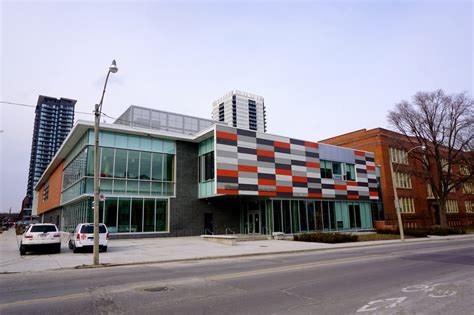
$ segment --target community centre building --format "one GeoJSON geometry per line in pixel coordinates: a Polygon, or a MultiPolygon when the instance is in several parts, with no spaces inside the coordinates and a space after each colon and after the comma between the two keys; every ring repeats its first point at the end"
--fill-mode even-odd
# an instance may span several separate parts
{"type": "MultiPolygon", "coordinates": [[[[233,233],[270,235],[275,232],[290,234],[311,231],[344,231],[371,230],[377,215],[378,194],[378,175],[373,153],[309,141],[305,141],[232,126],[225,123],[135,106],[131,106],[115,123],[100,125],[100,190],[102,197],[100,208],[100,221],[106,224],[112,234],[126,236],[183,236],[233,233]]],[[[94,124],[88,121],[78,121],[51,162],[35,188],[34,211],[46,222],[54,222],[63,230],[70,230],[79,222],[93,222],[93,190],[94,124]]]]}

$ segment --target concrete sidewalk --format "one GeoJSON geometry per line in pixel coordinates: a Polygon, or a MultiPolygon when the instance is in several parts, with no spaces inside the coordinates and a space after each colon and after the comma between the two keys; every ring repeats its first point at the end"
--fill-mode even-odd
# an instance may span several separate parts
{"type": "MultiPolygon", "coordinates": [[[[156,262],[166,262],[201,259],[222,258],[310,251],[359,247],[389,244],[400,244],[399,240],[378,241],[332,244],[299,242],[280,240],[270,240],[237,242],[235,246],[230,246],[204,240],[199,237],[177,237],[173,238],[127,239],[109,241],[108,252],[100,254],[100,263],[116,265],[141,264],[156,262]]],[[[15,230],[11,229],[0,234],[0,273],[23,272],[30,272],[69,268],[85,265],[90,265],[92,261],[92,253],[73,254],[67,246],[67,237],[63,238],[62,252],[58,254],[31,254],[24,256],[19,256],[19,239],[15,234],[15,230]]],[[[407,239],[405,243],[420,242],[429,242],[443,240],[471,238],[474,242],[474,233],[469,235],[407,239]]]]}

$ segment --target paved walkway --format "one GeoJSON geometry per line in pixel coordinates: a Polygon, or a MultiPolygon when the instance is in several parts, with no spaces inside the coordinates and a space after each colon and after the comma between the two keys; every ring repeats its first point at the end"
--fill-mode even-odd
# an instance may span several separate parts
{"type": "MultiPolygon", "coordinates": [[[[254,255],[284,253],[366,246],[385,244],[399,244],[398,240],[363,242],[336,244],[329,244],[287,241],[283,240],[270,240],[237,242],[235,246],[226,245],[204,240],[199,237],[177,237],[173,238],[161,238],[114,240],[109,241],[108,252],[100,254],[100,263],[117,265],[184,260],[246,256],[254,255]]],[[[67,246],[67,237],[63,237],[62,250],[61,254],[31,254],[24,256],[19,256],[19,239],[15,234],[14,228],[0,234],[0,273],[19,272],[31,272],[75,267],[92,264],[92,253],[81,253],[73,254],[67,246]]],[[[457,236],[424,238],[406,240],[407,243],[411,242],[430,241],[466,238],[474,238],[474,234],[457,236]]]]}

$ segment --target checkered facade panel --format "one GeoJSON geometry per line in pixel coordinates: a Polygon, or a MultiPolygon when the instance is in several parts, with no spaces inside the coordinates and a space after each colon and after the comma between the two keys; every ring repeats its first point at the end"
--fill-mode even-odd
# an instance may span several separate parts
{"type": "Polygon", "coordinates": [[[350,181],[321,178],[319,143],[299,140],[224,126],[216,125],[215,151],[216,167],[216,186],[217,194],[266,196],[279,197],[317,198],[365,200],[378,200],[376,170],[373,154],[345,148],[336,148],[336,150],[349,150],[353,152],[353,159],[356,175],[356,181],[350,181]]]}

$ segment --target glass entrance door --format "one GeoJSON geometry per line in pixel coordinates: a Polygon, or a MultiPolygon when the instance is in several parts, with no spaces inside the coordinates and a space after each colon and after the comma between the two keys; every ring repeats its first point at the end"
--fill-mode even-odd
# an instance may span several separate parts
{"type": "Polygon", "coordinates": [[[248,220],[249,234],[260,234],[260,213],[256,211],[249,211],[248,214],[248,220]]]}

